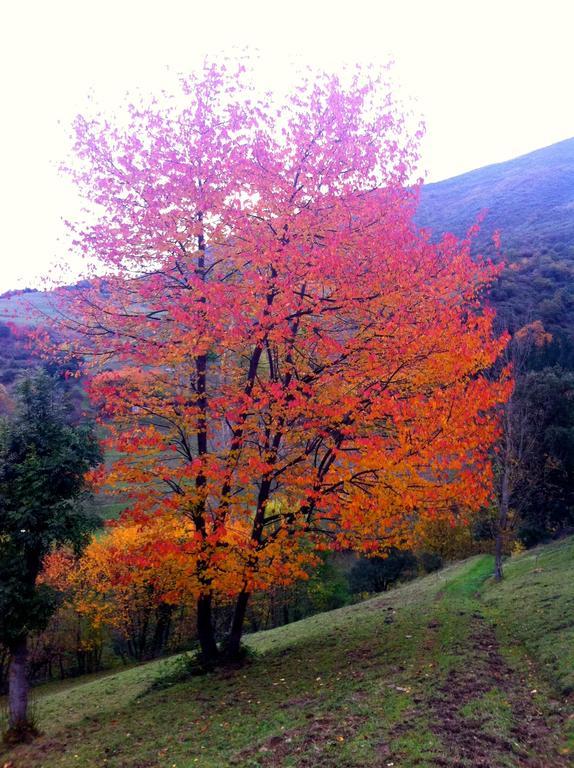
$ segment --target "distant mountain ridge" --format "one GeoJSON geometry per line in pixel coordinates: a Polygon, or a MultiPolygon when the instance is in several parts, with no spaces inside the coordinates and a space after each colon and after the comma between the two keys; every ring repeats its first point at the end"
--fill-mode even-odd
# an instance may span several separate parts
{"type": "Polygon", "coordinates": [[[574,137],[560,142],[504,162],[483,167],[440,182],[424,185],[416,218],[418,224],[438,234],[449,230],[461,237],[474,222],[482,210],[486,212],[478,242],[483,248],[490,249],[491,233],[500,228],[502,248],[512,254],[523,249],[530,251],[533,247],[565,243],[570,247],[570,255],[574,259],[574,137]]]}

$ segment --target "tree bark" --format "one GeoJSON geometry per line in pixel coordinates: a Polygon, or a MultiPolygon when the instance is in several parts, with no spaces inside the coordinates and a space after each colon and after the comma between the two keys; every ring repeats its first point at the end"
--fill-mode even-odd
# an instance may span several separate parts
{"type": "Polygon", "coordinates": [[[151,651],[151,657],[155,658],[163,653],[167,645],[169,638],[171,626],[171,619],[173,610],[173,606],[162,602],[158,607],[156,613],[156,624],[153,637],[151,651]]]}
{"type": "Polygon", "coordinates": [[[9,722],[9,729],[16,731],[25,730],[28,725],[28,695],[29,685],[27,675],[27,664],[28,658],[27,637],[23,636],[11,648],[11,658],[9,672],[9,690],[8,694],[9,722]]]}
{"type": "Polygon", "coordinates": [[[503,536],[499,524],[497,528],[495,540],[495,556],[494,577],[496,581],[501,581],[503,578],[503,568],[502,564],[503,552],[503,536]]]}
{"type": "Polygon", "coordinates": [[[495,540],[495,558],[494,577],[497,582],[503,580],[503,555],[504,535],[507,529],[510,499],[510,458],[506,456],[502,479],[501,491],[495,540]]]}
{"type": "Polygon", "coordinates": [[[242,591],[238,596],[235,607],[229,634],[226,643],[226,655],[231,659],[235,659],[239,657],[244,623],[248,602],[250,597],[250,593],[246,591],[242,591]]]}
{"type": "Polygon", "coordinates": [[[212,618],[212,599],[210,595],[202,595],[198,598],[197,605],[197,631],[202,657],[205,662],[214,662],[218,657],[219,653],[215,637],[212,618]]]}

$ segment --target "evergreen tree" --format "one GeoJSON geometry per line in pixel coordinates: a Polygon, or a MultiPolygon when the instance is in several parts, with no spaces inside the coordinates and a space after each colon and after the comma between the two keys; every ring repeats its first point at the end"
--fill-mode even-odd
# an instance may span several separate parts
{"type": "Polygon", "coordinates": [[[35,730],[28,720],[27,646],[29,633],[43,629],[55,608],[55,594],[47,585],[37,584],[44,557],[55,547],[66,545],[80,551],[99,520],[85,505],[87,490],[84,477],[87,471],[101,461],[100,450],[91,425],[72,423],[66,402],[56,382],[43,372],[23,380],[17,391],[17,404],[13,415],[0,421],[0,640],[9,650],[11,657],[9,680],[9,730],[6,737],[16,740],[32,736],[35,730]]]}

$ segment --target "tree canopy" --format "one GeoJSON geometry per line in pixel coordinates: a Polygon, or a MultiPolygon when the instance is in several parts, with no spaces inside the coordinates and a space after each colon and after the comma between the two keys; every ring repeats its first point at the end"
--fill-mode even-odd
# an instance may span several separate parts
{"type": "Polygon", "coordinates": [[[250,592],[304,575],[317,547],[356,548],[371,552],[408,541],[420,515],[452,515],[455,502],[475,509],[486,501],[490,488],[489,449],[497,433],[496,406],[507,397],[507,381],[485,377],[506,342],[492,332],[493,312],[478,305],[481,292],[497,273],[491,265],[470,258],[470,238],[433,243],[412,224],[418,191],[411,186],[417,144],[392,98],[384,74],[361,70],[342,78],[317,74],[276,103],[254,93],[243,67],[207,64],[202,74],[183,79],[177,99],[131,104],[113,126],[105,116],[77,119],[75,180],[101,213],[96,224],[77,225],[77,248],[98,261],[100,277],[67,294],[65,316],[76,339],[71,349],[94,361],[90,392],[107,427],[116,459],[101,471],[99,479],[132,498],[125,517],[143,527],[179,518],[178,537],[161,536],[161,525],[147,553],[148,563],[173,557],[199,598],[198,622],[212,595],[241,595],[244,604],[250,592]]]}

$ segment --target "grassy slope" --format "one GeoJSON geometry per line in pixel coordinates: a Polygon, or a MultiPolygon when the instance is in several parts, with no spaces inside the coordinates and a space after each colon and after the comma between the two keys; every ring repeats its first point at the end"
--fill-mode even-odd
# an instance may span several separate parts
{"type": "Polygon", "coordinates": [[[574,711],[566,699],[555,698],[570,686],[573,663],[572,629],[567,620],[574,593],[574,539],[510,561],[507,580],[502,586],[489,584],[490,557],[478,557],[364,603],[249,637],[249,643],[260,655],[249,666],[186,682],[165,690],[147,690],[173,662],[156,662],[89,681],[39,689],[34,708],[45,735],[35,743],[2,757],[16,768],[79,766],[111,766],[117,768],[263,766],[342,768],[354,766],[485,766],[567,766],[566,726],[573,723],[574,711]]]}
{"type": "Polygon", "coordinates": [[[35,292],[25,293],[12,296],[0,297],[0,322],[11,322],[18,326],[35,325],[42,324],[43,317],[48,318],[52,318],[56,315],[56,311],[54,301],[54,296],[51,291],[37,291],[35,292]]]}
{"type": "Polygon", "coordinates": [[[547,679],[560,694],[567,696],[574,694],[574,539],[570,538],[548,546],[536,548],[509,562],[507,569],[507,579],[500,585],[485,592],[484,600],[490,614],[500,626],[499,634],[508,647],[523,647],[531,658],[537,662],[547,679]]]}

